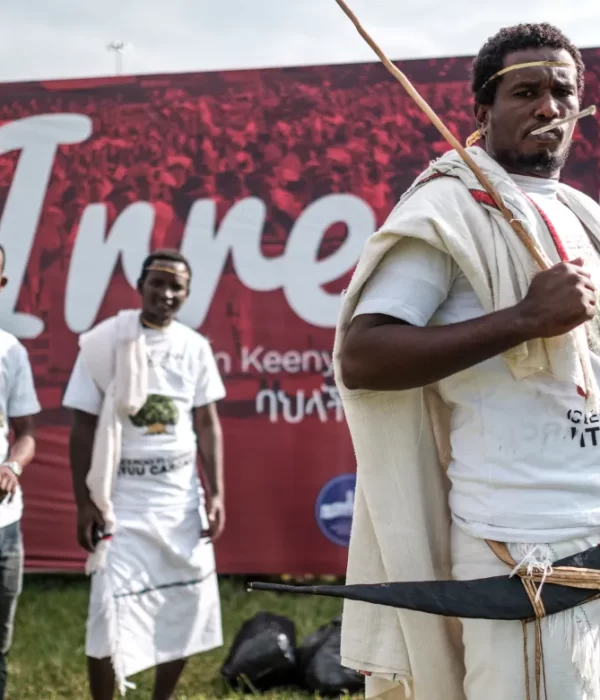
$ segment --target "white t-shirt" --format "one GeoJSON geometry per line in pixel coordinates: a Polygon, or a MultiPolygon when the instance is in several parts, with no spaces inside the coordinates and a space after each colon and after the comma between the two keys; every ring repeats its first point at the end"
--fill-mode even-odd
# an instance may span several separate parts
{"type": "MultiPolygon", "coordinates": [[[[197,440],[193,424],[192,409],[216,402],[225,396],[225,389],[210,345],[206,338],[178,322],[173,322],[163,331],[143,328],[147,347],[149,396],[144,408],[134,417],[124,420],[123,427],[121,461],[113,498],[116,509],[145,510],[163,507],[196,508],[201,497],[201,491],[196,462],[197,440]]],[[[101,412],[103,397],[80,354],[77,359],[63,401],[64,406],[96,415],[101,412]]]]}
{"type": "MultiPolygon", "coordinates": [[[[14,335],[0,329],[0,462],[6,461],[9,451],[10,419],[35,415],[41,411],[35,389],[31,367],[26,349],[14,335]]],[[[0,528],[10,525],[20,520],[23,510],[23,498],[20,485],[10,503],[7,498],[0,505],[0,528]]]]}
{"type": "MultiPolygon", "coordinates": [[[[502,357],[497,356],[439,382],[440,394],[452,411],[451,430],[452,461],[448,471],[451,482],[450,507],[456,523],[474,537],[513,542],[556,542],[600,531],[600,420],[598,414],[584,416],[584,403],[573,384],[561,383],[542,373],[517,382],[502,357]]],[[[378,313],[401,319],[414,326],[439,325],[462,322],[485,314],[474,291],[454,261],[446,254],[415,238],[403,238],[386,256],[364,290],[354,315],[378,313]]],[[[600,260],[579,220],[556,196],[558,182],[517,176],[513,179],[534,200],[552,222],[571,259],[584,256],[596,285],[600,288],[600,260]]],[[[432,197],[449,196],[457,183],[441,178],[428,184],[432,197]]],[[[593,368],[600,382],[600,357],[592,356],[593,368]]]]}

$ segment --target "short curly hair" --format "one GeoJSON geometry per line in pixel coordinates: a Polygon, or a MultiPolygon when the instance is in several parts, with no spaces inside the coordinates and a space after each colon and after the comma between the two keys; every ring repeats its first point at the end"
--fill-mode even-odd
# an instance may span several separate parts
{"type": "Polygon", "coordinates": [[[472,79],[471,86],[475,100],[478,104],[491,105],[494,101],[500,78],[485,84],[492,76],[504,67],[504,60],[507,54],[518,50],[544,48],[563,49],[569,52],[575,63],[577,70],[578,91],[580,99],[583,95],[585,67],[579,49],[557,28],[547,23],[521,24],[502,29],[496,34],[488,39],[475,58],[472,65],[472,79]]]}

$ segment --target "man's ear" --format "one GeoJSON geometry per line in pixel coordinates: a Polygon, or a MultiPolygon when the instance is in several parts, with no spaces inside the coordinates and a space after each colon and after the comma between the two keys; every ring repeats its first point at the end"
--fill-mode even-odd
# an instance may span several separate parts
{"type": "Polygon", "coordinates": [[[142,294],[143,283],[143,279],[140,277],[137,282],[137,289],[138,293],[142,294]]]}
{"type": "Polygon", "coordinates": [[[489,117],[489,113],[490,107],[487,105],[483,105],[475,102],[474,109],[474,114],[476,122],[477,128],[483,133],[487,125],[489,117]]]}

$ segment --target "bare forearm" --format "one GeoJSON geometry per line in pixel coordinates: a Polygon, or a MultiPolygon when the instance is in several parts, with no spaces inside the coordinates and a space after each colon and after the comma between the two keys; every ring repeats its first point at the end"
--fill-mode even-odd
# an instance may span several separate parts
{"type": "Polygon", "coordinates": [[[390,322],[389,318],[384,317],[356,318],[348,333],[343,350],[342,366],[344,383],[351,389],[384,390],[405,390],[427,385],[448,377],[504,352],[531,338],[531,330],[517,307],[507,309],[464,322],[442,326],[414,327],[406,324],[390,322]]]}
{"type": "Polygon", "coordinates": [[[69,442],[69,451],[73,490],[76,503],[79,508],[90,502],[89,490],[86,483],[87,475],[91,466],[96,425],[96,418],[87,414],[76,412],[69,442]]]}
{"type": "Polygon", "coordinates": [[[224,496],[224,477],[223,454],[223,445],[222,430],[219,422],[210,426],[206,426],[198,431],[198,448],[203,465],[210,492],[212,496],[224,496]]]}
{"type": "Polygon", "coordinates": [[[36,445],[34,436],[31,434],[26,434],[16,438],[11,447],[9,453],[7,460],[9,462],[16,462],[23,468],[29,464],[34,458],[36,445]]]}
{"type": "Polygon", "coordinates": [[[86,483],[87,474],[91,465],[92,451],[88,443],[79,436],[71,435],[69,450],[73,491],[76,503],[80,507],[90,501],[89,490],[86,483]]]}
{"type": "Polygon", "coordinates": [[[8,455],[6,459],[7,462],[17,462],[22,469],[27,466],[33,459],[35,455],[36,444],[35,439],[35,428],[33,416],[12,417],[10,419],[10,427],[14,436],[13,442],[9,449],[8,455]]]}

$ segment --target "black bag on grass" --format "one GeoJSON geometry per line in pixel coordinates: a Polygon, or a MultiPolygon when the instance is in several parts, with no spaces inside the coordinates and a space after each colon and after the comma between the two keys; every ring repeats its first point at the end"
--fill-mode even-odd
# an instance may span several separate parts
{"type": "Polygon", "coordinates": [[[308,689],[321,695],[338,696],[345,691],[351,693],[362,692],[364,688],[364,678],[356,672],[341,665],[340,647],[341,643],[341,618],[336,618],[330,623],[320,628],[312,634],[305,638],[302,647],[298,650],[299,662],[303,677],[304,684],[308,689]]]}
{"type": "Polygon", "coordinates": [[[236,636],[221,670],[222,678],[233,687],[245,687],[250,690],[264,691],[275,687],[295,685],[298,680],[296,652],[296,633],[294,623],[287,618],[262,611],[244,623],[236,636]]]}

